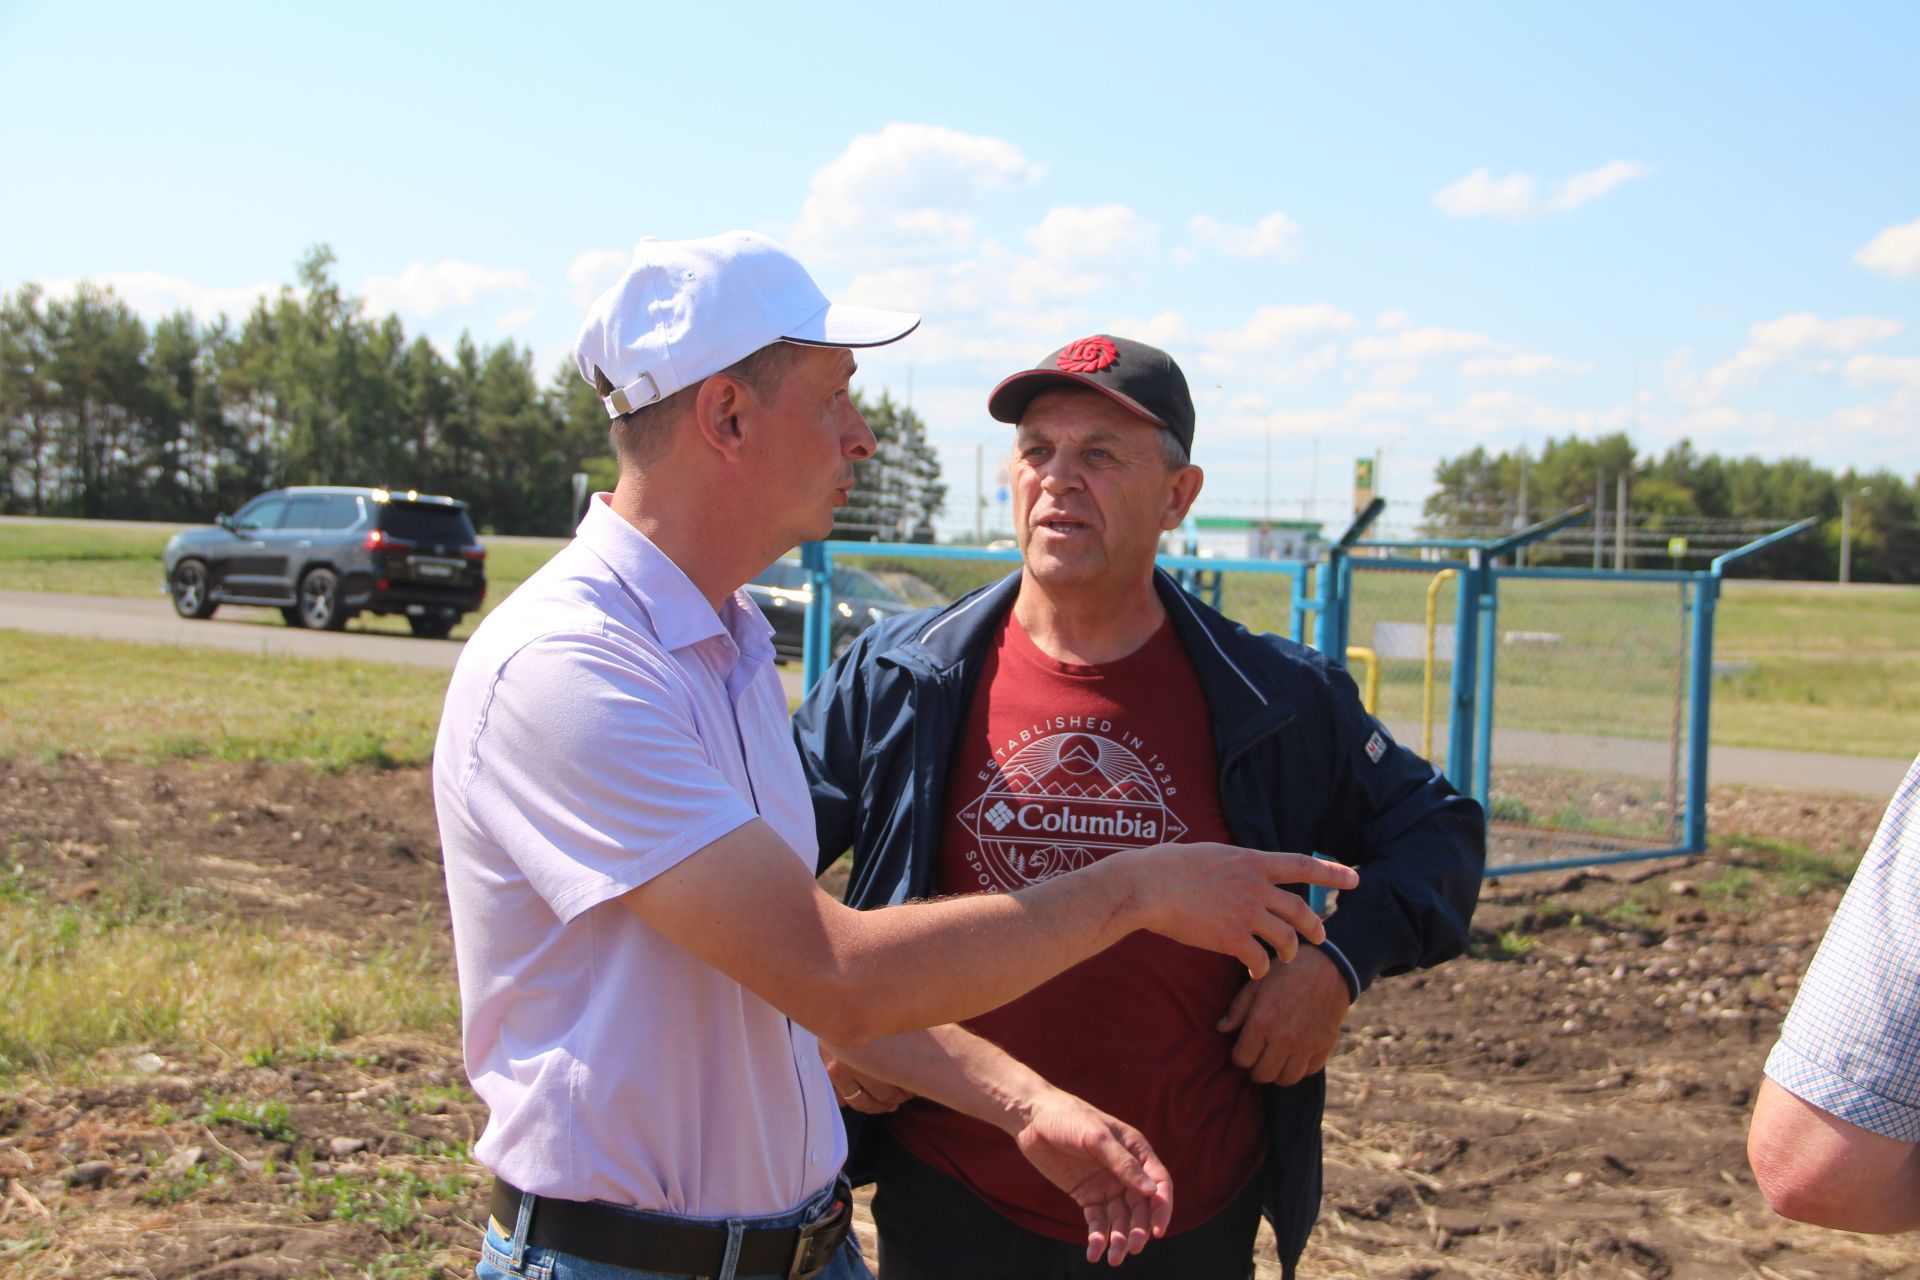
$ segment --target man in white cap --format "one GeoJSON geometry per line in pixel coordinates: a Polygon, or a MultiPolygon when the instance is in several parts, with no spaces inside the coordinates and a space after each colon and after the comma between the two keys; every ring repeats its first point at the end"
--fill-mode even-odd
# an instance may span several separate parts
{"type": "Polygon", "coordinates": [[[797,262],[766,237],[738,232],[702,240],[642,242],[627,273],[593,305],[577,342],[578,367],[606,401],[621,475],[613,494],[595,496],[573,542],[496,609],[467,644],[451,681],[435,754],[434,780],[460,977],[467,1070],[492,1115],[475,1153],[497,1176],[478,1274],[562,1280],[627,1276],[858,1278],[867,1274],[848,1227],[844,1132],[815,1033],[856,1066],[999,1125],[1085,1216],[1090,1256],[1136,1253],[1171,1217],[1166,1173],[1138,1132],[1058,1089],[949,1023],[991,1009],[1141,928],[1239,958],[1254,974],[1325,933],[1303,900],[1276,884],[1354,885],[1346,867],[1226,846],[1151,846],[1021,892],[854,912],[814,886],[814,818],[791,738],[767,624],[739,587],[797,541],[824,536],[875,440],[849,396],[855,349],[905,337],[918,317],[830,304],[797,262]]]}

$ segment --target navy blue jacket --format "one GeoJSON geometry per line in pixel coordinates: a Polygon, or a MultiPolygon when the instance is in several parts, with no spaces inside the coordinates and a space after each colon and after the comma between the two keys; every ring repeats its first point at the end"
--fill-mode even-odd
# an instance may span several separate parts
{"type": "MultiPolygon", "coordinates": [[[[1253,634],[1201,603],[1157,570],[1154,582],[1203,689],[1219,764],[1221,805],[1236,843],[1259,849],[1320,852],[1360,868],[1360,886],[1341,893],[1326,930],[1362,990],[1376,978],[1442,962],[1464,952],[1484,865],[1485,821],[1480,805],[1458,793],[1426,760],[1398,745],[1363,708],[1351,678],[1322,654],[1280,637],[1253,634]]],[[[932,896],[955,739],[965,725],[985,645],[1011,609],[1021,576],[1016,573],[943,608],[886,618],[865,632],[808,696],[794,718],[794,730],[817,816],[820,872],[852,848],[848,903],[867,908],[932,896]]],[[[1323,1073],[1292,1086],[1267,1089],[1269,1136],[1265,1204],[1289,1276],[1319,1212],[1323,1073]]],[[[850,1171],[861,1181],[885,1128],[849,1111],[850,1171]]]]}

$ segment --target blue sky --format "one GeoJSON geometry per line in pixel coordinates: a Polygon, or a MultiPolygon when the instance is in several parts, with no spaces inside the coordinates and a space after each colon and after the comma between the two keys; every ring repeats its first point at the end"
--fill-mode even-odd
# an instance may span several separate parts
{"type": "Polygon", "coordinates": [[[611,279],[637,239],[752,226],[790,242],[833,296],[923,311],[922,332],[864,360],[859,386],[911,397],[940,444],[952,492],[948,532],[972,526],[979,455],[989,501],[1007,432],[983,412],[990,385],[1074,337],[1105,330],[1158,342],[1182,361],[1197,392],[1203,513],[1344,516],[1352,458],[1381,451],[1392,525],[1410,525],[1436,460],[1465,450],[1624,429],[1650,454],[1688,436],[1700,449],[1920,472],[1920,4],[1294,6],[973,4],[944,6],[574,5],[539,16],[525,6],[44,4],[0,1],[0,97],[10,198],[0,202],[0,284],[109,282],[145,313],[243,311],[315,242],[334,248],[341,282],[420,334],[530,345],[544,374],[560,364],[590,294],[611,279]]]}

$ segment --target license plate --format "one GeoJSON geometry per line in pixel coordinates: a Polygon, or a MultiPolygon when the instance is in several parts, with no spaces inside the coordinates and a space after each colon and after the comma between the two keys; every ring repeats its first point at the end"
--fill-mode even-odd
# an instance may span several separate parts
{"type": "Polygon", "coordinates": [[[437,561],[417,561],[415,565],[415,570],[418,576],[425,578],[449,578],[453,576],[457,566],[450,563],[437,561]]]}

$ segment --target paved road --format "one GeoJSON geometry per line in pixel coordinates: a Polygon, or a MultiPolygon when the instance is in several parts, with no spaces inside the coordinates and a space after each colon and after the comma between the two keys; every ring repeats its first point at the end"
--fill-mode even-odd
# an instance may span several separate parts
{"type": "Polygon", "coordinates": [[[97,596],[42,592],[0,591],[0,627],[47,633],[147,643],[197,645],[270,655],[330,659],[340,658],[452,669],[462,645],[454,642],[356,631],[316,632],[287,626],[276,609],[223,605],[213,619],[198,621],[179,618],[166,598],[157,592],[153,598],[97,596]]]}
{"type": "MultiPolygon", "coordinates": [[[[1712,781],[1800,791],[1828,791],[1889,799],[1898,788],[1913,760],[1716,745],[1709,748],[1709,776],[1712,781]]],[[[1493,761],[1496,766],[1578,767],[1599,772],[1659,780],[1666,779],[1672,766],[1670,742],[1533,730],[1495,728],[1493,761]]],[[[1401,741],[1419,747],[1420,724],[1389,722],[1389,728],[1401,741]]],[[[1435,726],[1435,744],[1448,741],[1448,726],[1443,722],[1435,726]]]]}
{"type": "MultiPolygon", "coordinates": [[[[284,656],[378,661],[451,670],[462,647],[459,643],[357,631],[317,632],[287,627],[276,610],[224,605],[211,621],[180,619],[160,594],[150,599],[0,590],[0,627],[48,633],[150,643],[189,644],[284,656]]],[[[1892,759],[1725,746],[1710,748],[1710,776],[1717,783],[1736,783],[1785,789],[1834,791],[1885,799],[1895,792],[1912,760],[1892,759]]],[[[1577,734],[1508,729],[1495,732],[1495,764],[1575,766],[1650,778],[1666,778],[1670,762],[1666,743],[1577,734]]],[[[790,662],[779,669],[791,698],[802,693],[800,665],[790,662]]],[[[1392,724],[1392,730],[1403,742],[1419,743],[1418,724],[1392,724]]],[[[1436,726],[1436,742],[1446,742],[1446,726],[1436,726]]]]}

